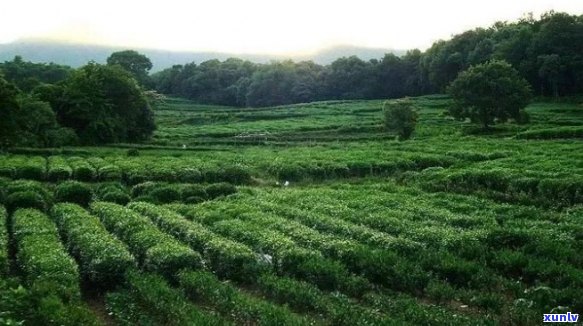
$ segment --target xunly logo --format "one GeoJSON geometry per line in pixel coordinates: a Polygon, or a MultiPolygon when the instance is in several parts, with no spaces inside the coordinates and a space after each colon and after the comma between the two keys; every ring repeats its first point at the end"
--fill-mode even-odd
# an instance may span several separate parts
{"type": "Polygon", "coordinates": [[[568,313],[558,314],[544,314],[544,318],[543,322],[563,322],[574,323],[578,321],[579,314],[573,314],[570,312],[566,312],[568,313]]]}

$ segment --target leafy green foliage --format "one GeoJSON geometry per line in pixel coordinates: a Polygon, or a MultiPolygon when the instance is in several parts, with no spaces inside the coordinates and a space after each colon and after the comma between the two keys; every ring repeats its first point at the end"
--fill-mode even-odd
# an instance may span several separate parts
{"type": "Polygon", "coordinates": [[[60,184],[56,187],[55,194],[55,200],[58,202],[64,202],[75,203],[82,206],[87,207],[92,200],[94,195],[91,187],[86,184],[76,181],[67,181],[60,184]]]}
{"type": "Polygon", "coordinates": [[[129,290],[108,294],[106,300],[108,309],[116,321],[121,325],[203,325],[216,326],[229,324],[220,318],[204,311],[189,303],[182,292],[169,286],[165,280],[159,276],[152,274],[142,274],[135,272],[129,272],[128,277],[129,290]]]}
{"type": "Polygon", "coordinates": [[[137,259],[140,265],[150,271],[154,271],[169,277],[173,276],[179,270],[185,268],[199,268],[203,265],[201,255],[179,242],[169,235],[160,231],[156,227],[148,218],[122,206],[113,203],[95,202],[91,205],[91,211],[97,215],[108,231],[115,234],[128,245],[130,251],[137,259]]]}
{"type": "Polygon", "coordinates": [[[258,325],[310,325],[314,322],[294,314],[287,308],[254,297],[243,293],[239,291],[233,286],[227,283],[223,283],[216,278],[212,273],[202,272],[181,272],[178,277],[180,285],[192,300],[209,304],[223,314],[228,315],[237,323],[254,323],[258,325]]]}
{"type": "Polygon", "coordinates": [[[489,62],[470,67],[467,71],[462,72],[452,83],[448,89],[454,101],[454,105],[450,111],[455,118],[462,119],[469,118],[472,122],[479,123],[486,128],[494,123],[495,119],[504,122],[511,118],[518,122],[523,119],[521,112],[529,102],[531,97],[531,90],[528,84],[510,64],[502,61],[489,61],[489,62]]]}
{"type": "Polygon", "coordinates": [[[122,242],[108,233],[97,217],[91,215],[83,208],[74,204],[62,203],[53,207],[50,215],[55,222],[71,254],[79,260],[81,274],[96,286],[101,287],[112,288],[121,283],[127,270],[136,266],[135,260],[122,242]]]}
{"type": "Polygon", "coordinates": [[[182,241],[189,244],[193,249],[203,253],[205,259],[211,270],[219,276],[241,281],[250,281],[256,278],[258,274],[269,269],[268,264],[263,263],[255,253],[246,246],[241,244],[217,235],[198,223],[189,221],[178,214],[171,211],[151,204],[141,202],[133,202],[128,207],[148,217],[162,229],[182,241]]]}
{"type": "Polygon", "coordinates": [[[383,106],[383,110],[385,118],[385,126],[387,130],[397,133],[400,140],[405,140],[410,138],[415,129],[417,121],[417,114],[411,102],[407,100],[396,100],[398,101],[386,102],[383,106]]]}
{"type": "Polygon", "coordinates": [[[144,55],[137,52],[133,50],[126,50],[112,53],[107,59],[107,65],[112,65],[110,66],[118,65],[131,74],[140,84],[145,86],[149,85],[148,71],[152,69],[152,64],[149,58],[144,55]]]}
{"type": "Polygon", "coordinates": [[[56,227],[46,215],[37,210],[31,209],[19,209],[13,215],[13,233],[17,251],[17,262],[22,271],[28,286],[45,294],[56,294],[65,301],[80,299],[79,276],[77,264],[66,252],[59,238],[56,227]]]}
{"type": "Polygon", "coordinates": [[[83,144],[97,144],[117,142],[137,142],[147,139],[155,129],[153,114],[142,91],[130,74],[117,66],[104,66],[92,62],[77,70],[64,84],[64,91],[59,105],[56,109],[59,120],[63,126],[74,128],[83,144]]]}

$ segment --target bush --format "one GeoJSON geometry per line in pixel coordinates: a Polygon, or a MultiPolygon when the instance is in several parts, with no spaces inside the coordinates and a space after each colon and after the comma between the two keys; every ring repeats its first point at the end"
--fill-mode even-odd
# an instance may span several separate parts
{"type": "Polygon", "coordinates": [[[237,188],[233,185],[228,183],[216,183],[218,184],[213,184],[209,185],[206,189],[206,193],[208,194],[208,197],[212,199],[221,196],[226,196],[237,192],[237,188]]]}
{"type": "Polygon", "coordinates": [[[148,270],[162,273],[166,276],[171,277],[178,271],[184,268],[197,268],[202,266],[202,257],[196,252],[184,245],[180,243],[169,235],[161,231],[147,218],[125,207],[113,203],[95,202],[91,206],[91,211],[97,215],[108,231],[113,233],[119,238],[127,244],[131,252],[138,260],[140,264],[148,270]]]}
{"type": "Polygon", "coordinates": [[[179,182],[190,183],[195,183],[202,182],[203,178],[202,174],[198,169],[190,168],[185,168],[177,171],[177,176],[176,174],[177,179],[179,182]]]}
{"type": "Polygon", "coordinates": [[[191,299],[199,302],[203,302],[210,305],[223,314],[231,316],[237,323],[242,324],[273,325],[307,325],[311,324],[305,319],[294,314],[286,307],[282,307],[239,291],[234,286],[220,281],[212,274],[208,272],[182,272],[178,276],[180,285],[191,299]]]}
{"type": "Polygon", "coordinates": [[[184,202],[187,198],[194,197],[205,198],[209,197],[205,189],[202,185],[194,185],[188,184],[190,185],[186,185],[181,188],[180,193],[182,199],[184,202]]]}
{"type": "Polygon", "coordinates": [[[47,211],[49,204],[45,200],[39,193],[32,191],[18,191],[8,195],[5,201],[6,207],[10,213],[19,208],[33,208],[37,209],[41,211],[47,211]]]}
{"type": "Polygon", "coordinates": [[[148,195],[153,198],[157,202],[163,204],[171,203],[173,202],[180,201],[181,195],[179,191],[176,186],[172,185],[168,185],[166,186],[162,186],[154,189],[150,191],[148,195]]]}
{"type": "Polygon", "coordinates": [[[100,200],[103,201],[110,202],[122,205],[125,205],[131,201],[131,197],[127,194],[125,192],[119,191],[113,191],[103,194],[100,198],[100,200]]]}
{"type": "Polygon", "coordinates": [[[89,182],[96,178],[96,169],[84,159],[80,157],[72,157],[67,160],[73,171],[73,177],[75,180],[89,182]]]}
{"type": "Polygon", "coordinates": [[[133,148],[128,150],[127,151],[126,153],[128,157],[136,157],[140,155],[140,151],[139,153],[138,149],[133,148]]]}
{"type": "Polygon", "coordinates": [[[136,272],[132,272],[128,274],[128,289],[122,292],[109,294],[106,299],[108,309],[116,321],[123,325],[203,325],[216,326],[225,324],[220,318],[208,313],[189,303],[187,299],[181,291],[170,287],[164,279],[159,276],[150,274],[140,274],[136,272]]]}
{"type": "Polygon", "coordinates": [[[131,195],[132,197],[136,197],[144,195],[148,195],[152,190],[160,186],[159,185],[159,184],[155,182],[149,181],[141,183],[134,185],[131,189],[131,195]]]}
{"type": "Polygon", "coordinates": [[[410,138],[415,129],[418,115],[414,109],[411,101],[407,99],[404,100],[388,101],[383,104],[383,109],[385,117],[385,126],[387,130],[398,133],[399,140],[405,140],[410,138]]]}
{"type": "Polygon", "coordinates": [[[146,203],[140,202],[133,202],[129,206],[132,210],[136,211],[149,218],[164,231],[172,235],[178,239],[190,245],[193,249],[203,253],[209,268],[219,276],[240,281],[248,281],[252,280],[264,271],[270,269],[267,265],[259,261],[254,252],[249,248],[241,244],[217,235],[196,222],[189,221],[180,215],[170,210],[146,203]]]}
{"type": "Polygon", "coordinates": [[[15,173],[15,177],[19,179],[42,180],[44,179],[45,174],[45,170],[44,166],[28,165],[24,166],[20,166],[16,167],[15,173]]]}
{"type": "Polygon", "coordinates": [[[46,215],[35,209],[18,209],[13,216],[13,226],[14,238],[17,249],[17,261],[22,271],[27,284],[32,289],[41,292],[45,295],[54,293],[66,301],[80,299],[79,276],[76,263],[66,252],[60,240],[55,226],[46,215]]]}
{"type": "Polygon", "coordinates": [[[91,188],[87,185],[77,181],[68,181],[58,185],[55,192],[55,200],[58,202],[66,202],[75,203],[85,207],[87,207],[91,201],[93,197],[93,192],[91,188]]]}
{"type": "Polygon", "coordinates": [[[108,233],[98,219],[90,214],[83,208],[74,204],[61,203],[54,206],[51,212],[51,216],[56,223],[71,253],[80,262],[81,272],[84,277],[100,287],[111,288],[123,281],[125,272],[135,266],[135,261],[122,242],[108,233]]]}
{"type": "Polygon", "coordinates": [[[58,181],[70,179],[73,173],[71,168],[66,161],[62,157],[58,156],[51,156],[48,160],[49,166],[47,174],[47,179],[54,182],[58,181]]]}
{"type": "Polygon", "coordinates": [[[0,279],[7,276],[9,266],[8,249],[8,231],[7,233],[8,228],[7,221],[8,215],[6,209],[0,205],[0,279]]]}

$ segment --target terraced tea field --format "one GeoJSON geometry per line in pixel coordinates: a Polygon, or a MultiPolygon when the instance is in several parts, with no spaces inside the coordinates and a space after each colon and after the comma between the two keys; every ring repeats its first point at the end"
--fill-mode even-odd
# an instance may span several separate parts
{"type": "Polygon", "coordinates": [[[523,125],[502,124],[485,133],[465,122],[454,121],[444,113],[451,101],[442,95],[414,98],[421,117],[413,140],[400,142],[382,129],[381,101],[335,101],[256,109],[204,106],[173,98],[155,108],[159,127],[149,144],[91,148],[85,147],[50,150],[18,149],[0,156],[0,324],[49,325],[530,325],[540,323],[545,312],[583,312],[583,121],[583,106],[575,103],[534,103],[527,108],[532,123],[523,125]]]}

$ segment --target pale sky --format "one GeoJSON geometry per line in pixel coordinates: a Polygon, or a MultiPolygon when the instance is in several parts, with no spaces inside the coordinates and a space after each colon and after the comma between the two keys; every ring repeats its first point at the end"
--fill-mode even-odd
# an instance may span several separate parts
{"type": "Polygon", "coordinates": [[[185,51],[215,51],[237,53],[300,54],[335,45],[349,45],[398,49],[427,48],[435,41],[477,27],[487,27],[499,20],[514,21],[530,11],[537,17],[544,12],[552,9],[579,15],[583,14],[583,0],[497,0],[465,1],[443,0],[424,1],[418,0],[385,1],[379,0],[337,1],[303,0],[288,1],[238,0],[191,1],[181,0],[147,1],[119,0],[3,0],[0,9],[0,44],[24,38],[47,38],[66,41],[139,48],[150,48],[185,51]]]}

